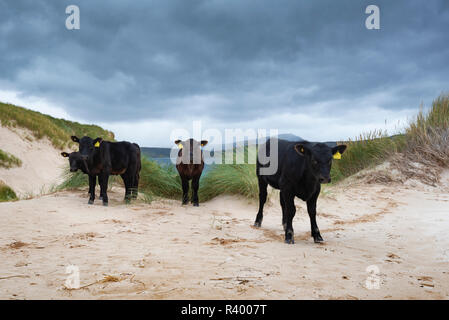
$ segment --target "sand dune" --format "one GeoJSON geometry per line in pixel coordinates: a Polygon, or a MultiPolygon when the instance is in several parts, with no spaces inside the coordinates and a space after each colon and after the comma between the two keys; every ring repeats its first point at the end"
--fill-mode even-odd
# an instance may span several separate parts
{"type": "Polygon", "coordinates": [[[10,169],[0,168],[0,179],[13,189],[20,198],[32,196],[45,193],[54,185],[62,181],[62,177],[64,165],[67,165],[67,160],[60,156],[61,151],[54,148],[48,139],[44,138],[37,141],[29,131],[22,128],[12,128],[0,126],[0,148],[10,153],[19,158],[22,162],[22,166],[10,169]]]}
{"type": "Polygon", "coordinates": [[[87,192],[62,192],[22,201],[0,204],[0,299],[112,299],[318,299],[449,299],[449,175],[446,171],[439,188],[425,187],[417,183],[387,186],[350,181],[326,189],[318,202],[318,222],[326,243],[319,245],[312,242],[308,220],[304,202],[297,201],[298,210],[294,222],[296,245],[283,244],[280,207],[275,195],[268,206],[262,228],[257,230],[251,226],[257,210],[256,204],[234,197],[224,196],[203,204],[199,208],[181,207],[179,201],[157,201],[149,205],[139,202],[127,206],[122,203],[123,193],[122,188],[113,188],[110,194],[110,207],[104,208],[98,200],[94,206],[87,205],[87,192]],[[81,289],[67,290],[64,285],[67,278],[66,268],[69,264],[79,266],[81,289]],[[369,275],[367,268],[379,273],[369,275]]]}

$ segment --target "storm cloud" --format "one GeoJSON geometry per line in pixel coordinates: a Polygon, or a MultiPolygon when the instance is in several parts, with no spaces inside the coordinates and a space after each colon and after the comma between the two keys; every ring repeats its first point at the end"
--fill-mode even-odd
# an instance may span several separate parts
{"type": "MultiPolygon", "coordinates": [[[[20,97],[41,97],[61,108],[73,118],[120,128],[139,123],[159,130],[158,123],[185,125],[191,120],[200,120],[220,128],[267,125],[314,139],[345,138],[355,133],[349,128],[365,129],[383,123],[387,116],[392,122],[409,115],[423,102],[428,105],[435,97],[449,88],[449,5],[447,1],[387,1],[211,0],[128,1],[108,0],[32,1],[0,1],[0,90],[20,93],[20,97]],[[365,8],[371,4],[379,5],[381,15],[380,30],[366,30],[365,25],[365,8]],[[79,6],[81,15],[81,30],[67,30],[65,7],[73,4],[79,6]],[[314,135],[313,129],[321,131],[314,135]]],[[[132,137],[123,130],[123,137],[138,140],[136,131],[132,137]]],[[[155,145],[165,144],[160,139],[155,145]]]]}

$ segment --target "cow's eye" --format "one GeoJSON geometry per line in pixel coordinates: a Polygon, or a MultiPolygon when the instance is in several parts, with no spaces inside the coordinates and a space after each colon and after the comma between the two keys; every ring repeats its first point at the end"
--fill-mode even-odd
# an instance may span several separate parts
{"type": "Polygon", "coordinates": [[[312,160],[312,164],[315,165],[319,164],[318,163],[316,160],[312,160]]]}

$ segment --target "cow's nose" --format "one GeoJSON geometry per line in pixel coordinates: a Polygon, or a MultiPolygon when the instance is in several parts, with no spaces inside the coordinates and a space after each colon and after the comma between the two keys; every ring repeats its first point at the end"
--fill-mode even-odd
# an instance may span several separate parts
{"type": "Polygon", "coordinates": [[[324,184],[326,183],[330,183],[331,179],[330,177],[320,177],[319,182],[324,184]]]}
{"type": "Polygon", "coordinates": [[[76,172],[78,170],[76,169],[71,168],[70,171],[71,172],[76,172]]]}

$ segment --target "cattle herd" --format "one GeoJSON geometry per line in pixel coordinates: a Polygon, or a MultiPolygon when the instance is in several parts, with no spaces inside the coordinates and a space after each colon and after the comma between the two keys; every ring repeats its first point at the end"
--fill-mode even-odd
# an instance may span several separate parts
{"type": "MultiPolygon", "coordinates": [[[[259,207],[254,226],[261,227],[263,216],[263,208],[267,198],[267,189],[268,185],[280,191],[280,203],[282,210],[282,223],[285,233],[285,243],[294,244],[294,235],[292,223],[296,210],[294,202],[295,196],[306,202],[311,225],[311,235],[316,243],[323,242],[316,220],[316,204],[321,188],[321,184],[330,182],[330,172],[333,159],[339,159],[346,149],[346,145],[339,145],[332,148],[322,143],[313,143],[305,141],[293,142],[277,139],[277,153],[270,150],[271,143],[269,138],[259,150],[257,156],[256,171],[259,188],[259,207]],[[272,161],[277,161],[277,170],[270,174],[262,174],[261,169],[269,167],[272,161]],[[265,164],[259,160],[263,157],[267,157],[271,160],[265,164]]],[[[107,187],[109,175],[121,175],[125,186],[125,199],[127,203],[137,198],[141,165],[141,155],[140,148],[137,144],[124,141],[120,142],[105,141],[101,138],[92,139],[86,136],[79,138],[72,135],[71,140],[79,144],[79,150],[71,153],[62,152],[61,156],[69,158],[70,171],[75,173],[78,169],[89,176],[89,197],[88,204],[93,204],[95,199],[95,190],[97,179],[100,186],[100,198],[104,206],[108,205],[107,187]]],[[[201,147],[207,144],[206,139],[199,142],[193,139],[182,141],[177,139],[175,143],[179,148],[176,166],[182,182],[182,204],[186,205],[189,201],[189,181],[192,181],[192,202],[194,206],[199,206],[198,192],[200,179],[204,166],[204,161],[201,147]]]]}

